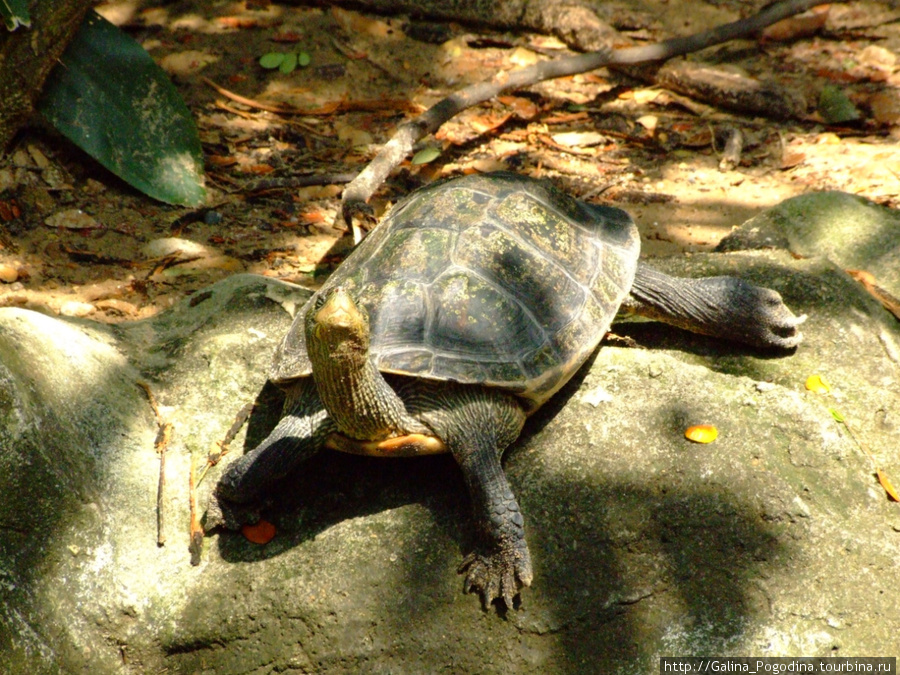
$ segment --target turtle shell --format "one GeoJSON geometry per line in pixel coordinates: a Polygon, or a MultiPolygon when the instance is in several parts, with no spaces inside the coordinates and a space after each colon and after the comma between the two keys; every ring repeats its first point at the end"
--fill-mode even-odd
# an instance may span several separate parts
{"type": "Polygon", "coordinates": [[[409,195],[377,226],[300,311],[276,353],[269,379],[281,385],[313,373],[305,342],[304,317],[318,295],[339,284],[349,289],[359,306],[368,311],[371,333],[370,357],[381,372],[499,387],[523,398],[526,410],[532,411],[553,395],[576,371],[598,345],[632,285],[639,253],[639,239],[633,219],[620,209],[583,203],[542,181],[504,172],[462,177],[432,184],[409,195]]]}

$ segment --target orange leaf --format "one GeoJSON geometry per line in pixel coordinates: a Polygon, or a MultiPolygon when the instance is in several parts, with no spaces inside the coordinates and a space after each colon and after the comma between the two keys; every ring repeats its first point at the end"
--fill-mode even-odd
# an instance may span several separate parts
{"type": "Polygon", "coordinates": [[[886,475],[879,469],[876,469],[876,474],[881,485],[892,500],[896,502],[900,502],[900,498],[893,485],[886,475]]]}
{"type": "Polygon", "coordinates": [[[211,165],[216,166],[222,167],[231,166],[237,163],[237,159],[232,156],[208,155],[207,160],[211,165]]]}
{"type": "Polygon", "coordinates": [[[508,114],[490,115],[484,115],[473,118],[470,122],[473,129],[479,133],[484,133],[499,127],[505,123],[512,115],[509,112],[508,114]]]}
{"type": "Polygon", "coordinates": [[[223,27],[237,29],[242,29],[261,28],[266,26],[265,22],[249,18],[234,16],[226,16],[217,18],[217,23],[223,27]]]}
{"type": "Polygon", "coordinates": [[[311,211],[309,212],[305,212],[300,214],[300,218],[302,218],[305,224],[312,224],[325,222],[326,218],[325,214],[319,211],[311,211]]]}
{"type": "Polygon", "coordinates": [[[716,427],[711,425],[695,425],[688,428],[685,432],[685,436],[687,439],[697,443],[711,443],[717,439],[718,431],[716,427]]]}
{"type": "Polygon", "coordinates": [[[254,164],[244,168],[244,172],[253,174],[258,175],[265,175],[270,173],[275,170],[272,166],[264,164],[254,164]]]}
{"type": "Polygon", "coordinates": [[[246,539],[253,543],[262,545],[267,543],[273,539],[277,530],[274,525],[265,520],[261,520],[254,525],[244,525],[241,530],[246,539]]]}
{"type": "Polygon", "coordinates": [[[508,96],[504,96],[497,99],[502,103],[510,107],[519,118],[524,119],[533,119],[539,112],[539,107],[532,101],[524,97],[508,96]]]}

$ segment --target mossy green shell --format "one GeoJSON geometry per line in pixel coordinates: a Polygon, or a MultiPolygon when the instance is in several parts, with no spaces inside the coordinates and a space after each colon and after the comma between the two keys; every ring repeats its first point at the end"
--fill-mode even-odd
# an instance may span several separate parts
{"type": "Polygon", "coordinates": [[[370,317],[371,357],[381,372],[499,387],[524,398],[527,411],[535,410],[566,382],[599,344],[631,286],[639,253],[639,238],[632,218],[620,209],[579,202],[547,183],[505,172],[462,177],[437,183],[416,191],[398,204],[331,276],[323,288],[301,309],[277,352],[269,379],[281,385],[313,373],[305,342],[304,317],[319,294],[337,285],[345,286],[370,317]]]}

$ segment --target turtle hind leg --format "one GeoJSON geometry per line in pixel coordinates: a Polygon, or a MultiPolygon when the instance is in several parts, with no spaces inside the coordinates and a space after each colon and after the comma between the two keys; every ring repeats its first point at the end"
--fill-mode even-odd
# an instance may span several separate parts
{"type": "Polygon", "coordinates": [[[222,524],[229,529],[238,529],[242,524],[258,521],[259,501],[269,486],[286,475],[321,449],[328,434],[335,430],[319,398],[312,378],[307,378],[294,385],[288,394],[280,421],[268,436],[255,448],[230,464],[220,479],[210,498],[204,524],[207,532],[222,524]]]}
{"type": "Polygon", "coordinates": [[[640,263],[635,277],[630,296],[622,305],[626,311],[669,323],[690,331],[736,341],[760,348],[792,349],[800,344],[803,338],[798,326],[806,320],[806,315],[795,316],[783,302],[781,296],[773,290],[756,286],[736,277],[724,276],[693,279],[672,277],[640,263]]]}
{"type": "Polygon", "coordinates": [[[506,446],[518,437],[525,419],[521,406],[508,394],[476,386],[465,386],[443,383],[437,387],[426,386],[427,391],[421,400],[428,410],[420,410],[415,400],[406,403],[442,439],[461,468],[472,502],[479,538],[477,549],[465,557],[459,569],[465,576],[464,591],[478,593],[486,609],[496,599],[502,599],[508,608],[512,608],[514,599],[522,588],[530,585],[533,576],[530,555],[525,536],[523,516],[501,466],[501,455],[506,446]]]}

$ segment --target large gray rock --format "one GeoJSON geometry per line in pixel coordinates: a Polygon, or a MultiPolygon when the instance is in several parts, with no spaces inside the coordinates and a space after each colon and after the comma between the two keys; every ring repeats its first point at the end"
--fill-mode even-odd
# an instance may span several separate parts
{"type": "Polygon", "coordinates": [[[838,191],[826,191],[802,195],[789,199],[751,219],[736,229],[719,244],[719,251],[731,251],[764,248],[784,248],[801,257],[826,257],[845,270],[864,270],[873,275],[878,284],[896,297],[900,297],[900,212],[877,204],[862,197],[838,191]]]}
{"type": "MultiPolygon", "coordinates": [[[[153,320],[112,328],[4,308],[0,316],[0,673],[218,673],[316,672],[645,673],[658,669],[657,656],[679,654],[828,655],[896,654],[899,624],[893,590],[900,586],[900,509],[880,490],[870,461],[828,409],[836,409],[888,473],[900,477],[895,447],[900,339],[896,322],[839,269],[825,259],[795,260],[786,254],[762,253],[672,258],[665,267],[685,274],[736,273],[781,291],[792,308],[809,314],[804,343],[793,356],[776,358],[649,323],[621,323],[615,331],[640,346],[612,339],[563,391],[534,417],[506,457],[506,469],[525,514],[536,577],[518,612],[482,611],[475,596],[464,596],[455,569],[472,542],[467,500],[458,470],[447,456],[391,461],[323,453],[284,486],[269,514],[279,533],[267,546],[250,544],[238,533],[209,536],[199,567],[188,564],[188,488],[189,462],[202,463],[212,442],[223,436],[238,408],[263,392],[247,433],[251,447],[275,421],[279,401],[263,386],[270,355],[306,291],[255,276],[234,276],[153,320]],[[156,424],[138,380],[149,383],[175,430],[167,464],[167,544],[156,546],[156,424]],[[695,423],[715,424],[721,435],[711,446],[685,441],[684,428],[695,423]],[[832,382],[831,395],[806,392],[803,381],[816,372],[832,382]]],[[[222,469],[216,466],[199,490],[203,500],[222,469]]]]}

